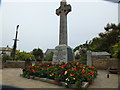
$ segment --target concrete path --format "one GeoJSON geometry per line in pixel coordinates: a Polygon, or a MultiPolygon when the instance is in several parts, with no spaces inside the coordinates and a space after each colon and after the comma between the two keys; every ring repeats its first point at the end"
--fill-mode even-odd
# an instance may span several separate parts
{"type": "Polygon", "coordinates": [[[53,84],[51,84],[44,82],[39,81],[30,79],[20,77],[20,73],[22,72],[21,69],[9,69],[11,68],[8,69],[4,68],[6,69],[0,70],[1,71],[2,71],[2,83],[3,85],[7,85],[23,88],[64,88],[53,84]]]}
{"type": "Polygon", "coordinates": [[[88,87],[91,88],[118,88],[118,74],[109,74],[109,78],[108,79],[106,74],[109,73],[105,70],[98,70],[98,73],[97,78],[95,78],[94,82],[88,87]]]}
{"type": "MultiPolygon", "coordinates": [[[[10,68],[12,69],[8,68],[8,69],[6,68],[2,69],[4,70],[0,69],[0,77],[2,77],[2,84],[0,81],[0,84],[9,85],[18,87],[23,88],[64,88],[59,86],[56,85],[43,82],[29,79],[24,78],[20,77],[20,73],[22,73],[21,69],[14,69],[10,68]]],[[[108,78],[106,77],[107,71],[103,70],[98,70],[98,75],[96,79],[94,80],[93,84],[88,87],[91,88],[118,88],[118,75],[116,74],[110,74],[110,78],[108,78]]],[[[0,80],[1,82],[1,78],[0,80]]]]}

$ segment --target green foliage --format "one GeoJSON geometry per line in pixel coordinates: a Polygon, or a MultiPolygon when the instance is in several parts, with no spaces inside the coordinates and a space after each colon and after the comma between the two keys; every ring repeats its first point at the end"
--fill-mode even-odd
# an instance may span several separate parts
{"type": "Polygon", "coordinates": [[[119,40],[119,37],[118,37],[120,34],[120,25],[118,24],[119,25],[111,24],[112,25],[108,24],[107,25],[105,28],[106,32],[102,33],[99,33],[99,37],[93,38],[91,42],[90,44],[89,42],[89,49],[92,51],[106,51],[110,53],[114,52],[112,50],[112,46],[116,44],[119,40]]]}
{"type": "Polygon", "coordinates": [[[33,56],[32,54],[25,52],[19,52],[18,54],[17,52],[16,59],[17,60],[35,60],[34,54],[33,56]]]}
{"type": "Polygon", "coordinates": [[[2,59],[4,61],[8,60],[12,60],[12,57],[6,54],[3,54],[2,59]]]}
{"type": "Polygon", "coordinates": [[[77,80],[79,81],[76,81],[75,86],[76,84],[77,88],[81,88],[82,84],[81,80],[77,80]]]}
{"type": "Polygon", "coordinates": [[[80,45],[76,47],[72,50],[75,52],[77,50],[79,50],[80,45]]]}
{"type": "Polygon", "coordinates": [[[37,49],[33,49],[32,53],[35,57],[35,58],[37,61],[41,61],[43,57],[43,51],[39,48],[37,49]]]}
{"type": "Polygon", "coordinates": [[[115,57],[120,59],[120,40],[118,43],[113,46],[113,50],[114,52],[113,57],[115,57]]]}
{"type": "Polygon", "coordinates": [[[46,60],[44,61],[52,61],[53,57],[53,53],[54,54],[52,51],[51,53],[47,54],[44,59],[46,60]]]}
{"type": "MultiPolygon", "coordinates": [[[[119,42],[120,28],[120,22],[118,25],[112,24],[107,24],[105,28],[104,26],[105,32],[99,33],[99,37],[96,37],[91,40],[90,41],[85,43],[86,44],[80,45],[83,46],[87,48],[87,49],[92,51],[99,52],[105,51],[111,53],[115,58],[116,56],[115,52],[119,52],[117,51],[113,51],[116,49],[113,49],[113,46],[119,42]]],[[[79,44],[79,46],[78,46],[73,50],[78,50],[80,46],[79,44]]]]}

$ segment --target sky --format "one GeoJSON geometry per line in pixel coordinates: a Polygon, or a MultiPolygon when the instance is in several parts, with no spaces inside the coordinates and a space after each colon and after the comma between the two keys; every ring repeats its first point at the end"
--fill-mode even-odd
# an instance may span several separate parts
{"type": "MultiPolygon", "coordinates": [[[[60,17],[56,15],[56,9],[59,8],[60,4],[60,0],[33,0],[4,0],[1,4],[0,12],[1,18],[3,20],[0,20],[2,24],[0,26],[0,38],[0,47],[5,47],[8,45],[12,48],[14,42],[13,39],[15,38],[16,26],[20,25],[19,29],[18,30],[18,37],[19,41],[17,43],[17,49],[21,51],[31,52],[34,48],[41,48],[44,52],[48,49],[54,49],[59,43],[59,19],[60,17]]],[[[68,44],[71,48],[75,48],[77,46],[86,42],[86,40],[90,40],[93,38],[98,36],[98,33],[105,32],[104,27],[105,27],[107,23],[113,23],[118,24],[118,4],[100,0],[67,0],[67,3],[71,5],[72,6],[72,10],[67,16],[68,39],[68,44]]]]}

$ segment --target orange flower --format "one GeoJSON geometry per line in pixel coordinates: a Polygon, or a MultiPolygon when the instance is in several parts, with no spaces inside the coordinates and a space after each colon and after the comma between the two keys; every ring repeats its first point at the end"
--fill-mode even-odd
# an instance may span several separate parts
{"type": "Polygon", "coordinates": [[[77,62],[76,65],[79,65],[79,62],[77,62]]]}
{"type": "Polygon", "coordinates": [[[74,74],[70,74],[70,76],[74,76],[74,74]]]}
{"type": "Polygon", "coordinates": [[[53,73],[49,76],[53,76],[55,74],[53,73]]]}
{"type": "Polygon", "coordinates": [[[31,72],[35,72],[35,70],[31,70],[31,72]]]}

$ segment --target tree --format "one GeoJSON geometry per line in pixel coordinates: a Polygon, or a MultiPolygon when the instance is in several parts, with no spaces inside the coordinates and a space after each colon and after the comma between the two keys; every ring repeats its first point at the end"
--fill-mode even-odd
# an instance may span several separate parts
{"type": "Polygon", "coordinates": [[[43,57],[43,52],[40,48],[36,49],[37,48],[33,49],[32,54],[36,57],[34,58],[38,61],[42,61],[43,57]]]}
{"type": "Polygon", "coordinates": [[[113,46],[113,52],[114,50],[113,57],[118,58],[120,59],[120,40],[118,43],[113,46]]]}
{"type": "Polygon", "coordinates": [[[3,62],[4,61],[8,60],[12,60],[12,57],[6,54],[3,54],[2,57],[3,62]]]}
{"type": "Polygon", "coordinates": [[[119,42],[120,30],[120,22],[118,25],[114,24],[107,24],[104,28],[105,30],[106,31],[98,34],[99,36],[100,37],[96,37],[91,40],[90,41],[85,43],[85,44],[80,45],[76,47],[75,47],[74,51],[75,49],[75,51],[79,49],[79,47],[81,47],[82,46],[87,48],[87,50],[95,51],[96,52],[100,52],[104,51],[108,52],[112,54],[116,54],[115,53],[113,49],[113,46],[119,42]]]}
{"type": "Polygon", "coordinates": [[[16,58],[16,60],[35,60],[34,54],[33,56],[32,54],[22,51],[24,52],[21,52],[17,53],[16,58]]]}
{"type": "Polygon", "coordinates": [[[53,54],[53,52],[50,53],[45,56],[45,61],[52,61],[53,57],[54,52],[53,54]]]}

